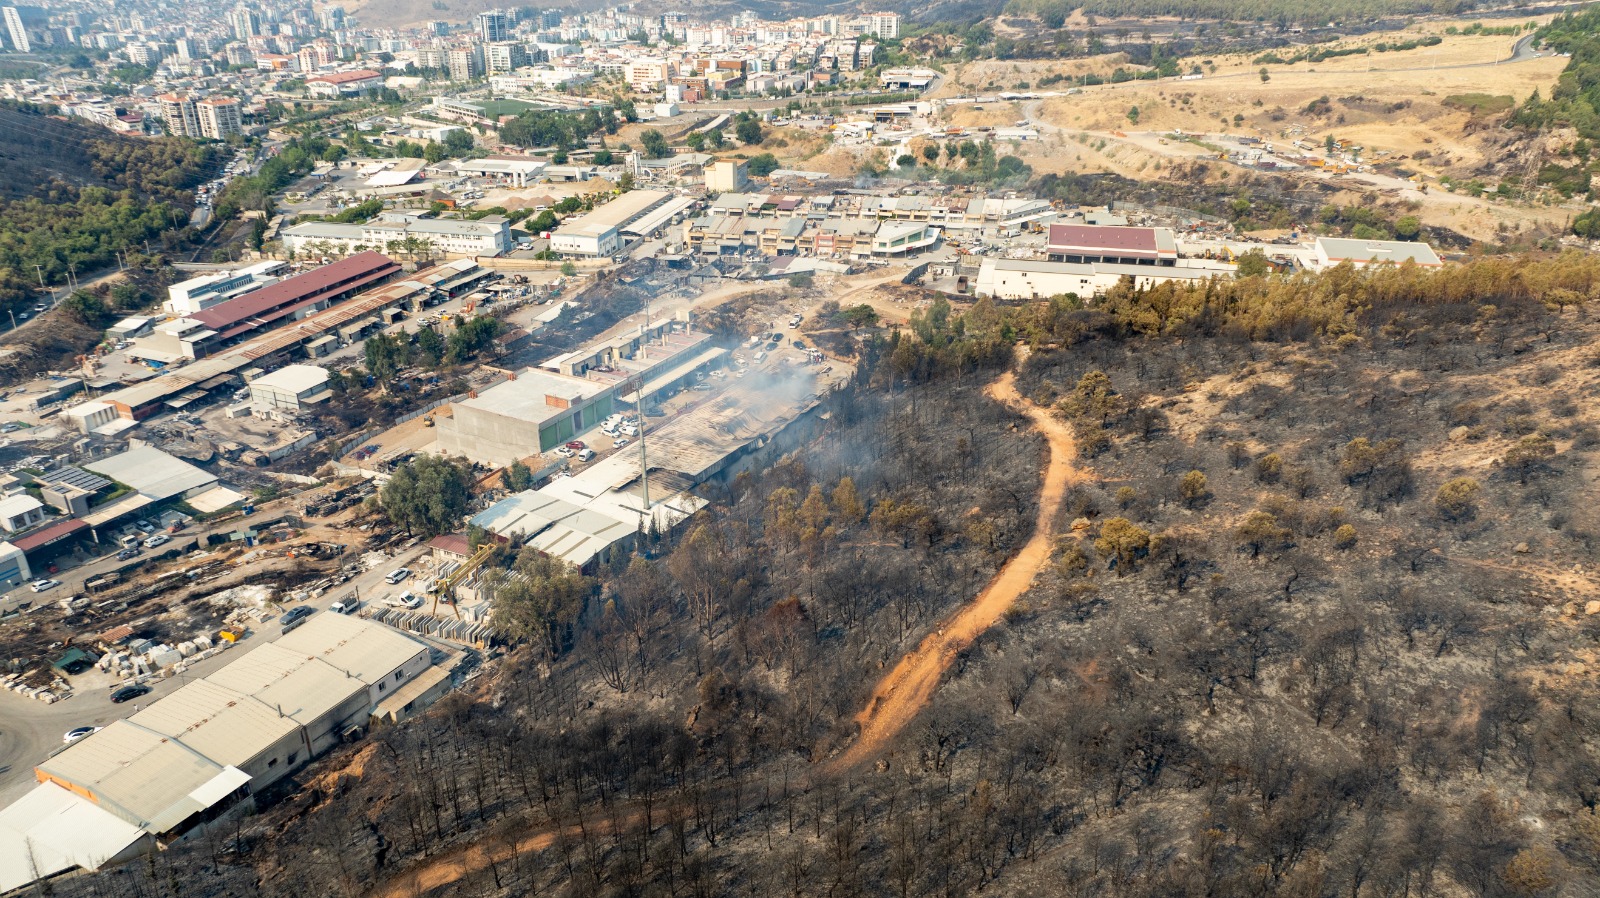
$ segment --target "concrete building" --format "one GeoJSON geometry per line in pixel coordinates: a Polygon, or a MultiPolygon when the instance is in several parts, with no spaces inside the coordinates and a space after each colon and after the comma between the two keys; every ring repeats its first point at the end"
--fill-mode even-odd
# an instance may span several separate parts
{"type": "Polygon", "coordinates": [[[358,225],[333,222],[307,222],[282,230],[281,237],[286,248],[298,253],[314,251],[323,244],[348,252],[358,252],[364,249],[388,249],[391,243],[413,238],[428,242],[436,251],[450,254],[495,256],[512,249],[509,221],[502,216],[495,215],[476,220],[421,218],[406,217],[398,221],[377,220],[358,225]]]}
{"type": "Polygon", "coordinates": [[[176,498],[187,499],[204,494],[217,486],[218,479],[209,472],[183,461],[153,446],[136,444],[125,452],[81,464],[85,470],[130,487],[149,505],[176,498]]]}
{"type": "Polygon", "coordinates": [[[156,98],[169,135],[178,136],[200,137],[201,133],[196,104],[193,99],[186,94],[176,93],[169,93],[156,98]]]}
{"type": "Polygon", "coordinates": [[[564,222],[556,231],[552,232],[551,249],[556,252],[569,255],[592,257],[613,255],[622,248],[622,234],[633,224],[665,205],[674,198],[670,192],[655,190],[633,190],[587,214],[564,222]]]}
{"type": "Polygon", "coordinates": [[[490,76],[508,74],[529,64],[529,60],[525,45],[518,43],[507,42],[486,44],[483,49],[485,72],[490,76]]]}
{"type": "Polygon", "coordinates": [[[192,319],[207,328],[217,332],[219,342],[225,342],[257,330],[278,326],[323,310],[360,292],[386,282],[400,272],[400,266],[379,252],[361,252],[349,257],[278,282],[193,314],[192,319]]]}
{"type": "Polygon", "coordinates": [[[749,185],[748,164],[742,161],[720,160],[713,163],[704,170],[705,187],[708,191],[720,193],[744,191],[749,185]]]}
{"type": "Polygon", "coordinates": [[[1049,227],[1046,250],[1049,262],[1088,263],[1096,262],[1132,265],[1176,265],[1178,257],[1176,240],[1171,229],[1151,227],[1102,227],[1083,225],[1054,224],[1049,227]]]}
{"type": "Polygon", "coordinates": [[[1342,238],[1318,237],[1314,244],[1315,264],[1318,269],[1323,269],[1347,262],[1359,268],[1380,265],[1396,265],[1410,262],[1423,267],[1441,267],[1443,263],[1432,247],[1426,243],[1342,238]]]}
{"type": "Polygon", "coordinates": [[[343,96],[357,94],[383,86],[383,75],[378,72],[363,69],[348,72],[332,73],[311,77],[306,80],[306,86],[310,96],[332,99],[337,99],[343,96]]]}
{"type": "Polygon", "coordinates": [[[219,140],[242,133],[242,115],[240,102],[237,98],[214,96],[205,98],[196,104],[196,110],[201,136],[219,140]]]}
{"type": "Polygon", "coordinates": [[[324,612],[275,642],[260,646],[213,673],[67,747],[34,769],[40,785],[17,803],[0,812],[0,888],[7,891],[77,867],[94,870],[154,850],[158,841],[177,837],[281,779],[335,745],[364,731],[374,721],[413,715],[449,687],[449,673],[433,669],[429,647],[380,623],[324,612]]]}
{"type": "Polygon", "coordinates": [[[6,5],[3,9],[3,16],[9,38],[13,49],[19,53],[31,53],[31,42],[19,11],[16,7],[6,5]]]}
{"type": "Polygon", "coordinates": [[[163,311],[176,316],[189,315],[212,307],[233,298],[277,282],[281,273],[287,270],[289,264],[281,261],[269,260],[231,271],[202,275],[168,287],[168,300],[163,303],[163,311]]]}
{"type": "Polygon", "coordinates": [[[986,257],[982,261],[972,290],[975,296],[990,296],[1002,299],[1040,299],[1071,294],[1087,297],[1105,293],[1127,277],[1135,288],[1143,289],[1169,281],[1197,283],[1212,277],[1231,275],[1235,266],[1212,261],[1203,265],[1132,265],[1100,262],[1086,263],[1069,263],[1003,259],[986,257]]]}
{"type": "Polygon", "coordinates": [[[325,401],[331,394],[328,369],[315,365],[296,364],[286,366],[249,382],[251,404],[255,413],[263,417],[277,417],[300,412],[308,406],[325,401]]]}
{"type": "Polygon", "coordinates": [[[612,391],[607,385],[582,378],[549,373],[530,368],[517,373],[515,378],[483,391],[477,396],[454,404],[452,417],[438,419],[440,452],[457,454],[498,466],[553,449],[600,424],[614,410],[612,391]]]}
{"type": "Polygon", "coordinates": [[[508,186],[522,188],[536,182],[547,165],[544,161],[528,157],[496,155],[473,160],[459,160],[451,164],[452,168],[459,173],[481,177],[491,177],[508,186]]]}
{"type": "Polygon", "coordinates": [[[511,16],[504,10],[497,9],[483,12],[476,17],[475,24],[480,40],[485,43],[495,43],[508,41],[510,37],[511,25],[511,16]]]}
{"type": "Polygon", "coordinates": [[[26,530],[43,523],[47,516],[41,501],[26,493],[21,493],[0,499],[0,527],[10,533],[26,530]]]}
{"type": "Polygon", "coordinates": [[[445,67],[452,81],[464,82],[480,78],[484,73],[483,54],[481,45],[474,44],[469,46],[449,48],[445,53],[445,67]]]}

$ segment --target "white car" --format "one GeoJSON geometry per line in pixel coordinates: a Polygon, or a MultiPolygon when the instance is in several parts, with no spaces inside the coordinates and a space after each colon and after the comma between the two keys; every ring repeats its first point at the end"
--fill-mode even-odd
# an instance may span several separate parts
{"type": "Polygon", "coordinates": [[[82,726],[69,731],[63,736],[63,742],[69,745],[96,732],[100,731],[101,727],[95,726],[82,726]]]}
{"type": "Polygon", "coordinates": [[[422,599],[409,592],[405,592],[397,596],[392,596],[385,599],[383,604],[392,607],[411,609],[416,609],[421,607],[423,603],[422,599]]]}
{"type": "Polygon", "coordinates": [[[30,589],[36,593],[41,593],[55,588],[61,585],[60,581],[52,579],[40,579],[30,583],[30,589]]]}
{"type": "Polygon", "coordinates": [[[574,457],[575,451],[565,446],[561,446],[553,450],[554,454],[566,458],[574,457]]]}
{"type": "Polygon", "coordinates": [[[144,540],[143,544],[145,548],[155,548],[165,544],[171,541],[171,537],[163,533],[158,533],[144,540]]]}
{"type": "Polygon", "coordinates": [[[385,579],[391,585],[400,583],[411,575],[411,571],[407,568],[402,567],[388,574],[385,579]]]}
{"type": "Polygon", "coordinates": [[[631,423],[621,427],[621,432],[628,437],[637,437],[639,433],[639,428],[631,423]]]}
{"type": "Polygon", "coordinates": [[[630,440],[624,437],[619,437],[613,440],[613,449],[620,449],[630,445],[630,440]]]}

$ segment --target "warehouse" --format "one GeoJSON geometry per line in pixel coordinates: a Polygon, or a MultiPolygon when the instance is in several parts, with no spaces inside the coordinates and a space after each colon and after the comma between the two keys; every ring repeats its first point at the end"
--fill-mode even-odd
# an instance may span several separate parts
{"type": "Polygon", "coordinates": [[[551,234],[551,249],[559,253],[588,257],[613,255],[622,247],[621,235],[642,218],[670,201],[674,196],[667,191],[647,190],[633,190],[586,215],[565,222],[551,234]]]}
{"type": "Polygon", "coordinates": [[[216,477],[155,447],[147,445],[137,445],[122,453],[82,464],[83,468],[110,480],[130,487],[151,504],[174,498],[188,498],[208,491],[218,485],[216,477]]]}
{"type": "Polygon", "coordinates": [[[453,254],[495,256],[512,248],[509,220],[502,216],[491,215],[476,220],[442,219],[409,215],[399,215],[363,224],[350,224],[334,222],[309,222],[297,224],[282,231],[284,246],[291,251],[314,254],[325,251],[357,252],[364,248],[386,248],[407,240],[421,241],[437,252],[453,254]]]}
{"type": "Polygon", "coordinates": [[[438,419],[440,451],[499,466],[537,453],[552,450],[597,425],[613,411],[612,390],[606,385],[585,379],[527,369],[518,372],[513,379],[490,388],[476,396],[453,404],[453,416],[438,419]]]}
{"type": "Polygon", "coordinates": [[[217,332],[221,341],[227,341],[254,330],[271,327],[321,311],[364,290],[382,283],[400,273],[400,265],[378,252],[363,252],[350,257],[279,282],[193,314],[190,318],[217,332]]]}
{"type": "Polygon", "coordinates": [[[1177,265],[1178,255],[1176,239],[1171,229],[1151,227],[1101,227],[1097,226],[1054,224],[1049,227],[1046,251],[1049,262],[1082,263],[1098,262],[1131,265],[1177,265]]]}
{"type": "Polygon", "coordinates": [[[1437,268],[1442,266],[1442,261],[1433,249],[1427,243],[1415,242],[1319,237],[1315,242],[1315,264],[1318,269],[1323,269],[1347,262],[1356,267],[1365,267],[1377,265],[1397,265],[1408,261],[1423,267],[1437,268]]]}
{"type": "Polygon", "coordinates": [[[1230,275],[1235,267],[1226,263],[1208,262],[1203,265],[1184,265],[1162,266],[1097,263],[1069,263],[1006,259],[987,257],[982,260],[973,290],[975,296],[990,296],[1002,299],[1036,299],[1071,294],[1086,297],[1105,293],[1127,277],[1135,288],[1143,289],[1168,281],[1201,282],[1211,277],[1230,275]]]}
{"type": "Polygon", "coordinates": [[[398,719],[418,712],[449,687],[449,674],[432,669],[432,653],[426,645],[379,623],[336,614],[319,614],[275,643],[263,644],[217,671],[67,747],[34,769],[40,786],[0,813],[0,893],[79,867],[92,870],[131,859],[234,807],[377,719],[398,719]]]}
{"type": "Polygon", "coordinates": [[[329,383],[330,375],[328,369],[315,365],[296,364],[287,366],[254,379],[249,385],[252,410],[259,416],[271,417],[300,412],[306,407],[326,400],[331,394],[329,383]]]}

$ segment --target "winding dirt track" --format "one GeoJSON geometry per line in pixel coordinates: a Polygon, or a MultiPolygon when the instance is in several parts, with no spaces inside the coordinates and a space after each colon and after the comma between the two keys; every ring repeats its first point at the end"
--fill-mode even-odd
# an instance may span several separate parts
{"type": "MultiPolygon", "coordinates": [[[[987,389],[988,395],[1027,414],[1048,440],[1049,454],[1033,536],[973,601],[957,611],[879,682],[867,707],[857,717],[860,734],[848,748],[820,766],[812,781],[833,777],[874,759],[928,706],[942,678],[959,653],[996,622],[1030,588],[1036,575],[1050,560],[1057,530],[1056,521],[1066,490],[1084,478],[1084,472],[1072,464],[1077,449],[1070,426],[1019,396],[1013,374],[1008,372],[987,389]]],[[[385,883],[374,892],[390,898],[412,898],[473,875],[482,875],[492,855],[495,863],[510,863],[513,847],[484,840],[438,857],[385,883]]],[[[531,830],[516,842],[515,853],[524,854],[551,848],[559,834],[580,835],[581,827],[573,824],[531,830]]],[[[643,822],[643,812],[623,812],[619,820],[611,818],[589,824],[589,829],[609,833],[615,825],[634,825],[643,822]]],[[[658,807],[656,819],[665,820],[673,812],[658,807]]]]}
{"type": "Polygon", "coordinates": [[[959,653],[996,622],[1028,590],[1039,571],[1049,562],[1056,533],[1056,521],[1066,489],[1083,478],[1083,472],[1071,464],[1077,452],[1071,427],[1018,395],[1013,374],[1009,371],[986,390],[991,397],[1026,412],[1049,441],[1050,457],[1043,482],[1034,534],[1018,553],[1008,561],[980,594],[924,639],[917,649],[905,656],[875,689],[867,707],[856,718],[861,730],[851,746],[827,762],[824,768],[828,775],[846,771],[876,756],[927,707],[944,674],[959,653]]]}

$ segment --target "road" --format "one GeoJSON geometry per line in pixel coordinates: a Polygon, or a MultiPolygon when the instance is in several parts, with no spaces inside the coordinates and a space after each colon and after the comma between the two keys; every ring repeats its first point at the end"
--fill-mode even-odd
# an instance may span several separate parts
{"type": "MultiPolygon", "coordinates": [[[[0,691],[0,806],[11,803],[31,788],[35,781],[32,768],[62,746],[62,736],[67,730],[84,725],[104,726],[113,721],[133,715],[137,709],[182,687],[188,682],[211,673],[238,658],[248,649],[277,639],[282,633],[274,621],[250,632],[232,648],[191,666],[185,674],[150,682],[152,692],[134,702],[114,704],[109,701],[110,690],[76,689],[68,699],[50,705],[9,691],[0,691]]],[[[323,614],[331,602],[354,591],[367,601],[404,589],[407,584],[391,588],[383,579],[389,571],[401,566],[417,567],[417,559],[427,550],[424,543],[399,554],[391,562],[355,577],[352,581],[303,604],[318,608],[323,614]]],[[[104,560],[79,567],[61,577],[70,585],[114,566],[114,555],[110,565],[104,560]]],[[[41,598],[58,598],[73,594],[63,586],[41,598]]],[[[79,676],[86,679],[105,676],[94,671],[79,676]]],[[[233,529],[242,523],[237,518],[221,529],[233,529]]],[[[253,519],[270,513],[258,511],[253,519]]]]}
{"type": "Polygon", "coordinates": [[[839,775],[877,757],[926,708],[955,658],[998,621],[1031,586],[1037,574],[1050,563],[1057,535],[1057,520],[1066,490],[1087,475],[1073,464],[1076,448],[1072,429],[1048,410],[1023,399],[1016,389],[1014,373],[1008,372],[987,390],[990,397],[1026,413],[1047,440],[1049,455],[1033,534],[1026,544],[1001,569],[981,593],[928,635],[914,651],[908,654],[878,683],[867,706],[856,717],[860,730],[854,743],[826,763],[827,775],[839,775]]]}

